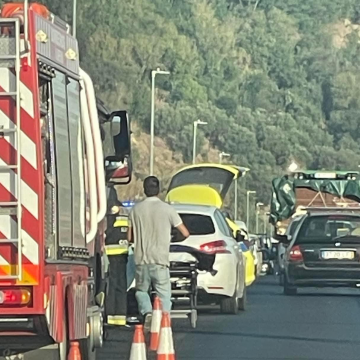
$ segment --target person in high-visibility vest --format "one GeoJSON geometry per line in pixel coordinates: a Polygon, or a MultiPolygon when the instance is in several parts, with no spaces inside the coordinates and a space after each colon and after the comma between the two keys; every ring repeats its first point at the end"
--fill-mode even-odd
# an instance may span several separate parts
{"type": "Polygon", "coordinates": [[[128,257],[128,251],[127,230],[128,220],[126,215],[122,211],[122,204],[118,199],[115,188],[113,186],[109,188],[106,238],[105,242],[106,253],[108,256],[110,264],[109,275],[109,289],[106,301],[107,324],[112,325],[117,325],[121,326],[126,325],[127,307],[127,277],[126,272],[128,257]]]}

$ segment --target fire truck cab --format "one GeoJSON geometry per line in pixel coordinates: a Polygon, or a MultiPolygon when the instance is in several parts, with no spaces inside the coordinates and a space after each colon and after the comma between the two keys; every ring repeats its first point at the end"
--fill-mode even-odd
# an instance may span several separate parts
{"type": "Polygon", "coordinates": [[[70,35],[70,26],[52,14],[44,5],[23,3],[7,3],[2,7],[0,21],[0,358],[43,359],[68,360],[69,348],[79,346],[83,360],[95,358],[96,348],[102,346],[102,301],[95,300],[104,272],[104,238],[106,207],[106,182],[127,183],[131,177],[130,125],[126,112],[118,111],[111,114],[104,120],[100,130],[94,87],[90,76],[80,68],[77,40],[70,35]]]}

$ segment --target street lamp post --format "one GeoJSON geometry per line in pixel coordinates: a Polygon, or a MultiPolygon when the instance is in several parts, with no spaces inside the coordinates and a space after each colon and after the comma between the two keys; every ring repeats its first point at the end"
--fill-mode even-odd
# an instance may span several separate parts
{"type": "Polygon", "coordinates": [[[171,73],[167,71],[161,71],[159,67],[157,70],[153,70],[151,73],[152,77],[152,88],[151,109],[151,117],[150,138],[150,175],[153,175],[154,159],[154,127],[155,107],[155,78],[157,74],[169,75],[171,73]]]}
{"type": "Polygon", "coordinates": [[[207,125],[208,123],[204,121],[202,121],[198,119],[199,120],[194,121],[193,138],[193,164],[195,164],[196,154],[196,149],[197,133],[197,129],[198,125],[207,125]]]}
{"type": "Polygon", "coordinates": [[[259,208],[262,206],[264,206],[264,204],[260,202],[256,203],[256,234],[260,233],[259,232],[259,212],[260,212],[259,208]]]}
{"type": "Polygon", "coordinates": [[[264,225],[264,233],[266,236],[267,232],[267,217],[271,214],[268,212],[264,212],[264,219],[263,217],[264,225]]]}
{"type": "Polygon", "coordinates": [[[250,210],[249,205],[250,198],[250,194],[256,194],[256,191],[254,191],[248,190],[247,193],[247,205],[246,220],[246,224],[249,231],[249,214],[250,210]]]}
{"type": "Polygon", "coordinates": [[[238,179],[235,179],[235,185],[234,208],[234,217],[236,221],[238,217],[238,179]]]}
{"type": "MultiPolygon", "coordinates": [[[[238,184],[239,178],[235,179],[235,188],[234,205],[234,215],[236,221],[238,218],[238,184]]],[[[243,174],[241,175],[245,176],[246,174],[250,169],[246,168],[243,168],[243,174]]]]}
{"type": "Polygon", "coordinates": [[[230,157],[230,154],[223,152],[222,151],[219,155],[219,163],[222,164],[222,159],[225,157],[230,157]]]}
{"type": "Polygon", "coordinates": [[[77,23],[76,25],[77,15],[77,0],[73,0],[73,12],[72,29],[72,33],[73,37],[77,38],[76,37],[76,29],[77,23]]]}

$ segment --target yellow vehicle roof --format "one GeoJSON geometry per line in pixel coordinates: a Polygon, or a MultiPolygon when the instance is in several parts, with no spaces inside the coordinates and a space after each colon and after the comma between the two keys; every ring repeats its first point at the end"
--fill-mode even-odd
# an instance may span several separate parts
{"type": "Polygon", "coordinates": [[[166,198],[168,202],[184,203],[215,206],[219,208],[222,207],[224,199],[233,181],[235,181],[250,169],[230,165],[226,165],[214,163],[206,163],[204,164],[198,164],[187,166],[178,171],[172,178],[166,198]]]}
{"type": "Polygon", "coordinates": [[[187,166],[181,169],[174,174],[173,177],[182,172],[191,169],[204,167],[210,167],[214,168],[223,169],[230,172],[234,174],[234,179],[240,178],[241,176],[246,175],[244,174],[250,170],[250,169],[243,167],[233,165],[213,163],[203,163],[199,164],[195,164],[187,166]]]}

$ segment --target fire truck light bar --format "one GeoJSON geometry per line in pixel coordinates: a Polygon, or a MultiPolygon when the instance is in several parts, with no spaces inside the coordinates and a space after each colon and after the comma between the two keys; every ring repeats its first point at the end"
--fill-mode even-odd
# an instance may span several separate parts
{"type": "Polygon", "coordinates": [[[125,201],[127,202],[122,202],[123,207],[130,207],[134,206],[135,202],[133,201],[125,201]]]}

